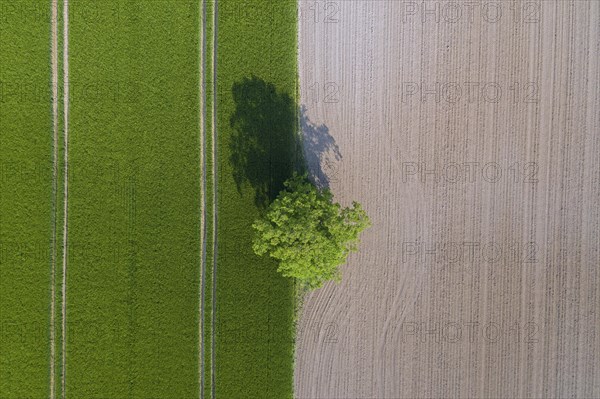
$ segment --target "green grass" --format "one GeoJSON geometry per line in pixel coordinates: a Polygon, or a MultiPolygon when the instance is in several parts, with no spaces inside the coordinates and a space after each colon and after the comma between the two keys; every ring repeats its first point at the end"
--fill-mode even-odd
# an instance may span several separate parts
{"type": "Polygon", "coordinates": [[[64,106],[64,84],[63,79],[64,75],[63,62],[63,37],[62,33],[64,28],[62,11],[63,7],[63,0],[58,0],[57,4],[58,60],[58,105],[57,112],[58,118],[57,122],[58,132],[57,171],[56,194],[55,198],[56,208],[56,265],[54,285],[56,290],[55,295],[55,360],[54,365],[55,371],[55,397],[58,398],[62,396],[62,323],[62,269],[63,247],[64,207],[64,120],[63,116],[64,106]]]}
{"type": "MultiPolygon", "coordinates": [[[[67,395],[71,397],[193,398],[198,396],[200,208],[198,61],[200,4],[196,1],[70,0],[69,243],[67,285],[67,395]]],[[[213,185],[211,164],[212,52],[212,1],[207,2],[207,192],[207,257],[204,332],[205,338],[205,395],[211,393],[211,332],[216,329],[216,392],[219,397],[287,398],[293,394],[294,284],[278,275],[274,262],[256,257],[251,251],[252,223],[292,171],[295,157],[297,79],[296,56],[296,1],[241,1],[219,0],[217,116],[219,240],[216,326],[212,324],[212,244],[213,185]]],[[[50,4],[17,0],[18,8],[2,7],[0,30],[2,96],[0,127],[1,194],[0,199],[0,318],[1,322],[0,397],[47,397],[49,384],[49,326],[52,213],[52,128],[50,86],[50,4]]],[[[56,281],[56,388],[60,397],[60,303],[63,177],[59,172],[56,194],[58,237],[56,281]]],[[[59,171],[64,148],[59,143],[59,171]]]]}
{"type": "Polygon", "coordinates": [[[211,135],[212,125],[212,111],[213,103],[212,99],[213,89],[212,80],[213,46],[213,1],[206,1],[206,52],[204,61],[205,65],[206,115],[205,123],[206,133],[206,177],[207,181],[206,186],[206,206],[207,208],[206,229],[207,234],[206,241],[205,284],[204,321],[203,329],[204,339],[204,394],[206,398],[210,398],[212,387],[212,374],[211,370],[212,360],[212,319],[213,315],[212,308],[213,303],[212,301],[214,250],[213,252],[214,244],[213,235],[214,225],[213,221],[214,203],[213,199],[214,189],[212,175],[213,171],[212,162],[212,153],[213,141],[211,135]]]}
{"type": "Polygon", "coordinates": [[[0,239],[0,398],[47,398],[49,391],[49,318],[50,314],[52,207],[52,136],[49,3],[18,1],[0,2],[0,239]]]}
{"type": "Polygon", "coordinates": [[[69,251],[67,309],[67,395],[76,398],[193,398],[199,396],[198,355],[200,231],[199,220],[200,198],[198,83],[199,75],[198,55],[199,3],[191,0],[151,1],[106,0],[102,1],[71,0],[70,49],[71,107],[69,161],[69,251]]]}
{"type": "Polygon", "coordinates": [[[218,26],[218,125],[218,241],[217,291],[216,392],[219,398],[289,398],[293,397],[293,370],[295,294],[293,282],[280,276],[276,271],[276,264],[269,260],[256,257],[251,250],[252,233],[251,224],[258,217],[266,202],[273,198],[292,171],[295,160],[296,108],[295,102],[297,69],[296,52],[296,2],[289,0],[275,2],[264,0],[241,2],[233,0],[220,0],[218,26]]]}

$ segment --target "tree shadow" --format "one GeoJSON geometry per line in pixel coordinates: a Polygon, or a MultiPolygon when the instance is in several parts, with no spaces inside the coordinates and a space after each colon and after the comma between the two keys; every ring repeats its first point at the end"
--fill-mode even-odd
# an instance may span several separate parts
{"type": "Polygon", "coordinates": [[[310,180],[320,189],[329,188],[331,182],[337,178],[336,174],[337,162],[343,159],[339,147],[329,132],[329,128],[325,124],[318,125],[309,120],[306,106],[302,105],[300,112],[300,123],[302,134],[302,140],[304,159],[310,180]]]}
{"type": "Polygon", "coordinates": [[[332,163],[342,158],[339,148],[325,125],[317,125],[311,122],[306,114],[306,106],[299,109],[294,99],[288,94],[277,90],[275,85],[255,76],[251,76],[233,84],[232,93],[236,109],[230,117],[230,125],[233,131],[230,146],[230,159],[238,192],[242,194],[245,189],[254,189],[256,207],[265,210],[283,188],[283,184],[294,172],[307,173],[318,188],[328,188],[331,180],[332,163]],[[296,133],[298,128],[299,121],[301,132],[296,133]]]}
{"type": "Polygon", "coordinates": [[[230,147],[233,176],[240,194],[248,184],[255,192],[255,203],[260,208],[265,209],[283,188],[283,184],[293,173],[297,159],[297,139],[295,133],[296,125],[296,107],[294,99],[286,93],[279,92],[274,85],[255,76],[234,83],[232,87],[235,110],[230,119],[230,125],[233,131],[230,147]]]}

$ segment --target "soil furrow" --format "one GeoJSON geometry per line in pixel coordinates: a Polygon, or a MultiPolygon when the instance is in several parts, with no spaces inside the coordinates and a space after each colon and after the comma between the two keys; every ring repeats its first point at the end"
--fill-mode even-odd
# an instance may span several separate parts
{"type": "Polygon", "coordinates": [[[340,202],[361,201],[374,225],[363,234],[360,252],[350,257],[341,283],[328,285],[306,296],[297,337],[295,388],[297,398],[380,397],[598,397],[598,350],[583,349],[600,340],[594,310],[598,296],[598,150],[600,135],[598,57],[593,57],[600,45],[597,20],[600,6],[594,1],[541,1],[522,3],[495,2],[470,13],[463,3],[427,1],[419,3],[358,1],[299,3],[299,69],[303,117],[324,130],[340,148],[341,156],[332,165],[309,165],[309,170],[336,170],[329,187],[340,202]],[[336,340],[324,339],[331,324],[339,333],[336,340]],[[325,87],[333,87],[334,95],[322,98],[325,87]]]}

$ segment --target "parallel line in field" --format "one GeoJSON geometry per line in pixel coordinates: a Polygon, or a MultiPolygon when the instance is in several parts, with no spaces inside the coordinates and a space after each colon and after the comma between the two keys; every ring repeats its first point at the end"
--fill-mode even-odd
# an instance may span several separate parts
{"type": "Polygon", "coordinates": [[[69,0],[64,0],[63,5],[63,88],[64,97],[63,99],[64,135],[64,188],[63,219],[63,242],[62,265],[62,332],[62,371],[61,369],[62,398],[64,399],[66,395],[65,385],[66,375],[66,274],[67,270],[68,238],[68,140],[69,118],[69,55],[68,51],[69,47],[68,29],[69,23],[69,0]]]}
{"type": "Polygon", "coordinates": [[[206,276],[206,238],[207,234],[206,227],[206,215],[207,211],[206,200],[206,132],[206,89],[205,85],[206,73],[205,63],[206,57],[206,0],[200,0],[201,14],[200,40],[199,42],[201,47],[200,52],[200,134],[201,146],[200,150],[201,164],[201,256],[200,316],[199,325],[200,349],[199,358],[200,364],[199,374],[200,392],[200,398],[204,399],[204,373],[205,369],[204,352],[205,339],[204,332],[205,302],[206,276]]]}
{"type": "Polygon", "coordinates": [[[55,286],[56,268],[57,230],[56,226],[57,220],[56,214],[57,210],[58,146],[58,0],[51,0],[51,49],[52,91],[53,144],[53,169],[52,192],[52,227],[51,260],[51,301],[50,324],[50,391],[49,395],[50,399],[55,399],[55,346],[56,290],[55,286]]]}
{"type": "Polygon", "coordinates": [[[213,224],[212,228],[213,240],[213,258],[212,281],[212,307],[211,330],[211,393],[212,399],[216,399],[215,376],[215,345],[216,313],[216,300],[217,266],[218,248],[217,233],[218,211],[217,195],[218,189],[217,156],[217,130],[216,126],[217,112],[217,70],[218,4],[218,0],[214,0],[212,38],[213,42],[212,47],[212,122],[211,130],[212,144],[212,171],[213,193],[213,224]]]}

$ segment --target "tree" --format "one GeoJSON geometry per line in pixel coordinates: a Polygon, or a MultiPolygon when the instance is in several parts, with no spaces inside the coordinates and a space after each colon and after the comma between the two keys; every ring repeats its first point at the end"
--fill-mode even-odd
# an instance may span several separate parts
{"type": "Polygon", "coordinates": [[[358,250],[359,234],[370,225],[369,218],[359,203],[354,202],[351,208],[343,208],[338,204],[333,202],[333,196],[328,189],[320,191],[304,176],[295,175],[284,183],[284,189],[269,206],[264,216],[253,224],[255,231],[253,250],[259,257],[267,254],[279,262],[278,271],[287,277],[297,278],[302,285],[310,289],[320,288],[327,280],[341,281],[339,266],[345,263],[349,253],[358,250]]]}

